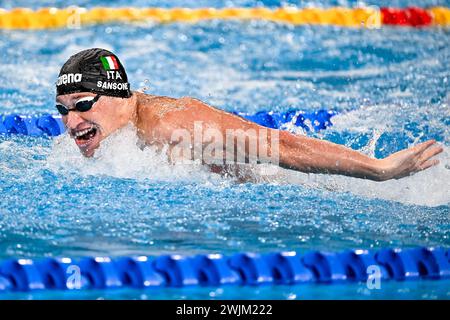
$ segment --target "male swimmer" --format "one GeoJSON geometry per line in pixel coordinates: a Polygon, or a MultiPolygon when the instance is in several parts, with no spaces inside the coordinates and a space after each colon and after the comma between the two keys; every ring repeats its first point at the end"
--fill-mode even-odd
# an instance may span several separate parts
{"type": "MultiPolygon", "coordinates": [[[[318,173],[337,174],[380,181],[391,179],[399,179],[438,164],[438,160],[430,158],[444,151],[442,147],[436,145],[434,140],[427,141],[410,148],[399,151],[383,159],[371,158],[355,150],[329,142],[283,131],[269,129],[230,113],[215,108],[193,98],[185,97],[179,99],[152,95],[131,91],[126,72],[116,55],[104,49],[94,48],[76,53],[62,66],[57,83],[56,106],[69,133],[84,156],[91,157],[104,139],[119,129],[131,124],[136,127],[138,136],[144,145],[152,145],[161,150],[166,146],[172,151],[180,142],[180,134],[174,136],[174,132],[186,132],[190,141],[196,141],[196,134],[211,137],[200,142],[200,147],[203,152],[212,140],[211,130],[223,136],[215,136],[215,140],[225,141],[228,130],[238,132],[248,140],[244,148],[239,149],[234,145],[226,150],[227,144],[223,143],[224,153],[217,153],[220,158],[231,153],[234,161],[242,152],[245,159],[251,158],[250,140],[259,140],[250,133],[261,133],[267,140],[267,156],[277,153],[277,166],[308,173],[318,173]]],[[[203,153],[193,152],[193,146],[189,145],[189,157],[194,161],[203,153]]],[[[209,166],[213,172],[220,172],[225,167],[216,162],[209,166]]],[[[266,162],[261,153],[256,153],[257,162],[266,162]]]]}

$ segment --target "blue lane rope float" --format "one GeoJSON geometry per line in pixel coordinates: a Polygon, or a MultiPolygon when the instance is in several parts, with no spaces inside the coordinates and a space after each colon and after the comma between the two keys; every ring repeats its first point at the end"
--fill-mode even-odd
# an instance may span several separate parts
{"type": "Polygon", "coordinates": [[[55,116],[48,114],[41,115],[23,116],[16,114],[11,114],[4,116],[0,116],[0,134],[19,134],[33,136],[42,136],[46,135],[51,136],[56,136],[64,133],[65,129],[60,116],[55,116]]]}
{"type": "Polygon", "coordinates": [[[269,112],[263,111],[253,114],[234,112],[234,113],[263,126],[275,129],[286,129],[288,125],[304,128],[307,132],[312,130],[317,131],[324,129],[332,125],[331,118],[338,113],[323,109],[317,111],[309,113],[297,110],[290,110],[286,112],[277,113],[271,111],[269,112]]]}
{"type": "Polygon", "coordinates": [[[374,279],[369,270],[377,267],[376,277],[381,280],[393,280],[398,281],[428,279],[437,280],[450,278],[450,250],[446,248],[431,248],[419,247],[404,249],[383,249],[375,251],[363,250],[349,250],[337,253],[314,251],[302,255],[297,252],[284,252],[260,254],[254,253],[239,253],[228,256],[220,254],[204,254],[189,256],[175,254],[152,257],[141,256],[133,257],[87,257],[76,259],[66,258],[22,259],[10,259],[0,263],[0,292],[40,290],[108,289],[116,288],[179,287],[238,285],[242,286],[273,285],[289,285],[305,283],[320,283],[327,284],[360,282],[374,279]],[[78,280],[74,281],[75,272],[78,272],[78,280]]]}
{"type": "MultiPolygon", "coordinates": [[[[232,112],[235,114],[269,128],[278,129],[287,129],[289,125],[302,128],[308,132],[312,130],[317,131],[324,129],[332,125],[331,118],[337,113],[323,109],[314,112],[308,113],[301,111],[295,110],[279,113],[262,111],[255,114],[251,114],[239,112],[232,112]]],[[[19,134],[33,136],[57,136],[64,133],[65,129],[60,116],[47,114],[41,115],[25,115],[12,114],[4,116],[0,116],[0,134],[19,134]]]]}

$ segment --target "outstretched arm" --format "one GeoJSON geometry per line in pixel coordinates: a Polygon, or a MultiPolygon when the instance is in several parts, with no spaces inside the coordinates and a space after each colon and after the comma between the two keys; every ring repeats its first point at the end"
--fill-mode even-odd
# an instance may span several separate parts
{"type": "Polygon", "coordinates": [[[430,140],[408,149],[402,150],[383,159],[374,159],[349,148],[329,142],[321,140],[291,134],[286,131],[280,134],[280,165],[288,168],[306,172],[338,174],[380,181],[392,179],[398,179],[428,168],[439,163],[436,159],[429,159],[443,151],[442,147],[436,146],[434,140],[430,140]]]}
{"type": "MultiPolygon", "coordinates": [[[[240,149],[235,147],[231,150],[224,150],[225,154],[231,152],[238,158],[254,158],[249,145],[259,145],[261,136],[266,136],[268,143],[268,155],[271,159],[274,153],[278,153],[278,166],[308,173],[320,173],[337,174],[380,181],[392,179],[398,179],[428,168],[439,163],[437,159],[430,159],[443,151],[442,146],[436,146],[434,140],[430,140],[413,147],[397,152],[383,159],[374,159],[350,148],[323,140],[297,135],[284,131],[269,129],[230,113],[212,107],[196,99],[188,98],[181,98],[179,102],[190,107],[170,114],[165,122],[165,126],[168,137],[171,133],[170,128],[186,128],[194,139],[194,122],[199,121],[205,123],[207,128],[218,130],[224,142],[227,138],[228,130],[238,132],[240,136],[235,139],[247,140],[245,147],[240,149]],[[278,144],[272,143],[272,136],[279,136],[278,144]]],[[[258,151],[257,159],[262,162],[267,162],[267,158],[263,159],[258,151]]],[[[203,150],[209,145],[204,141],[203,150]]],[[[203,135],[207,135],[204,130],[203,135]]]]}

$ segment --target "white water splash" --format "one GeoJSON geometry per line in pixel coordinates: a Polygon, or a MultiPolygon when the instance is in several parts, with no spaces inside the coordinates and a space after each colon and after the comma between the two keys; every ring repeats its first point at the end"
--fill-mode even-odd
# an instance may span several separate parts
{"type": "MultiPolygon", "coordinates": [[[[144,179],[170,181],[186,181],[217,185],[225,183],[231,183],[232,180],[223,178],[210,172],[207,168],[195,162],[172,165],[168,163],[165,153],[159,153],[151,147],[139,148],[139,142],[134,128],[129,126],[120,130],[103,141],[93,158],[88,159],[82,156],[72,139],[67,134],[56,139],[52,151],[47,159],[47,166],[51,171],[73,170],[82,175],[103,175],[140,180],[144,179]]],[[[264,175],[264,170],[274,170],[268,166],[243,166],[244,176],[250,177],[252,182],[261,183],[295,184],[338,192],[348,192],[368,198],[391,200],[407,204],[414,204],[428,206],[446,205],[450,203],[450,148],[444,145],[444,152],[436,158],[442,162],[437,166],[403,179],[378,182],[336,175],[308,174],[277,168],[276,174],[264,175]]],[[[360,151],[373,156],[375,140],[381,135],[382,129],[380,124],[375,130],[374,139],[360,151]]],[[[342,118],[347,122],[359,123],[353,127],[357,131],[363,127],[361,122],[374,120],[358,118],[350,113],[342,118]]]]}
{"type": "Polygon", "coordinates": [[[136,133],[136,129],[130,125],[118,131],[107,138],[103,141],[93,157],[89,158],[82,156],[74,141],[66,134],[56,139],[52,151],[47,159],[47,166],[51,171],[72,170],[82,175],[105,175],[120,178],[127,178],[139,180],[147,179],[154,180],[173,181],[179,180],[201,182],[207,183],[216,180],[220,180],[220,177],[213,175],[203,166],[194,162],[173,165],[168,162],[165,152],[158,152],[152,147],[147,147],[142,150],[139,146],[139,140],[136,133]]]}
{"type": "Polygon", "coordinates": [[[312,174],[307,174],[285,170],[280,170],[279,174],[272,181],[283,184],[301,184],[306,186],[338,192],[348,192],[368,198],[389,200],[409,204],[428,206],[450,205],[450,148],[445,146],[442,154],[435,158],[440,159],[440,164],[436,166],[408,177],[397,180],[390,180],[382,182],[377,182],[368,180],[336,175],[312,174]]]}
{"type": "MultiPolygon", "coordinates": [[[[310,175],[284,170],[273,180],[279,183],[299,184],[341,192],[348,192],[369,198],[390,200],[408,204],[431,206],[450,205],[450,146],[447,145],[449,128],[444,128],[446,140],[441,144],[445,151],[436,157],[441,162],[436,166],[402,179],[379,182],[343,176],[315,174],[310,175]]],[[[358,151],[373,157],[377,140],[383,133],[398,131],[398,118],[405,122],[412,121],[419,122],[426,115],[430,118],[429,123],[436,127],[442,127],[443,124],[434,119],[438,119],[448,114],[448,104],[443,104],[432,108],[414,110],[414,106],[402,106],[382,105],[362,107],[357,110],[341,114],[333,118],[334,125],[333,130],[338,131],[346,130],[356,133],[364,133],[372,131],[372,138],[367,145],[358,151]]],[[[415,145],[421,136],[414,137],[415,145]]]]}

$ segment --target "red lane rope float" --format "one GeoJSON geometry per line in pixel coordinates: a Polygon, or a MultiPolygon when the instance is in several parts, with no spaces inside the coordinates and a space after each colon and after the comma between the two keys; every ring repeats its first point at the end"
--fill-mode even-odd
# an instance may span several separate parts
{"type": "Polygon", "coordinates": [[[345,27],[355,27],[378,28],[384,25],[409,26],[413,27],[436,26],[450,26],[450,9],[445,7],[433,7],[428,9],[413,7],[399,9],[395,8],[360,7],[354,8],[333,7],[329,8],[303,8],[283,7],[272,9],[263,7],[247,8],[200,8],[196,9],[184,8],[119,8],[97,7],[89,9],[73,7],[59,9],[55,8],[44,8],[33,10],[26,8],[15,8],[8,11],[0,8],[0,29],[32,29],[71,28],[75,26],[110,23],[123,23],[139,21],[153,21],[159,23],[171,23],[175,22],[194,23],[199,21],[212,19],[221,20],[264,20],[297,25],[331,25],[345,27]]]}
{"type": "Polygon", "coordinates": [[[422,26],[427,26],[431,25],[433,21],[433,17],[431,13],[424,9],[416,7],[410,7],[405,9],[389,8],[382,8],[380,9],[382,17],[382,24],[387,25],[396,25],[417,27],[422,26]]]}

